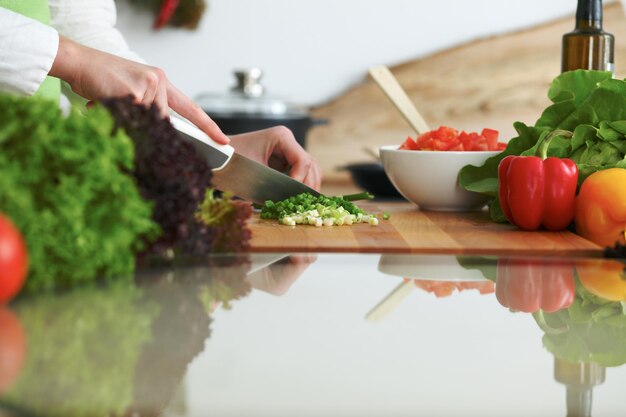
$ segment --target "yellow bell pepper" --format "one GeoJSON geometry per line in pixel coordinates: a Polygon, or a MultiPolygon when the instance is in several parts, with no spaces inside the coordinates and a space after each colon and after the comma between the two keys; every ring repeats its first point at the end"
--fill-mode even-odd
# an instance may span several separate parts
{"type": "Polygon", "coordinates": [[[597,244],[603,246],[614,246],[616,242],[626,243],[624,233],[626,226],[626,169],[618,168],[612,168],[593,173],[585,179],[576,200],[575,215],[574,219],[577,233],[597,244]]]}
{"type": "Polygon", "coordinates": [[[576,268],[579,279],[584,288],[594,295],[610,301],[622,301],[626,300],[626,277],[624,269],[624,263],[612,260],[598,261],[588,260],[590,261],[576,261],[576,268]]]}

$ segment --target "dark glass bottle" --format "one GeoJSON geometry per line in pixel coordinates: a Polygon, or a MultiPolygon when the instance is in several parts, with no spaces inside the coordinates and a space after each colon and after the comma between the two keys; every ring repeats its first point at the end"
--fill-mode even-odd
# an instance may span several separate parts
{"type": "Polygon", "coordinates": [[[576,28],[563,36],[562,51],[562,72],[578,69],[585,69],[614,71],[614,36],[603,31],[602,24],[602,0],[578,0],[578,4],[576,16],[576,28]]]}

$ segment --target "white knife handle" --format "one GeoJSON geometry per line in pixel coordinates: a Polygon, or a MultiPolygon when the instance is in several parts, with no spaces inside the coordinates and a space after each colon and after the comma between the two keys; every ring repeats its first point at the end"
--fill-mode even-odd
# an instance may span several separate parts
{"type": "Polygon", "coordinates": [[[182,133],[184,138],[190,142],[203,157],[205,157],[209,166],[214,170],[218,170],[222,168],[228,163],[234,152],[234,148],[229,145],[218,144],[205,133],[189,122],[174,114],[170,114],[170,120],[175,129],[182,133]],[[185,135],[190,137],[191,139],[184,137],[185,135]]]}

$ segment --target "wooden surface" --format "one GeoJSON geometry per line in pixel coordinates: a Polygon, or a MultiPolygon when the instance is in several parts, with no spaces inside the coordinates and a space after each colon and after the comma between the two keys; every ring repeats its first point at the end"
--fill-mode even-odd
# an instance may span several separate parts
{"type": "Polygon", "coordinates": [[[419,211],[410,203],[361,203],[361,207],[369,212],[378,213],[388,210],[392,217],[376,226],[364,224],[350,226],[328,227],[298,226],[292,227],[281,225],[275,221],[261,220],[256,214],[250,225],[252,232],[252,252],[341,252],[386,253],[471,254],[565,256],[601,256],[601,248],[570,232],[524,232],[510,225],[498,224],[491,222],[486,211],[469,213],[448,213],[419,211]]]}
{"type": "MultiPolygon", "coordinates": [[[[562,35],[574,28],[574,14],[548,24],[523,31],[475,41],[425,57],[421,57],[390,68],[429,125],[434,128],[445,125],[468,131],[479,131],[486,127],[497,129],[505,142],[516,135],[512,124],[517,121],[533,124],[548,104],[547,93],[549,82],[560,73],[561,45],[562,35]]],[[[327,179],[347,178],[347,174],[335,169],[352,162],[370,161],[369,157],[361,151],[362,147],[401,143],[413,130],[375,84],[367,75],[367,68],[363,68],[363,81],[332,101],[313,109],[313,116],[330,120],[329,125],[312,128],[307,138],[309,151],[317,158],[327,179]]],[[[604,29],[614,34],[616,39],[616,76],[623,79],[626,74],[626,21],[621,4],[605,1],[604,14],[604,29]]],[[[429,42],[415,31],[415,43],[429,42]]]]}

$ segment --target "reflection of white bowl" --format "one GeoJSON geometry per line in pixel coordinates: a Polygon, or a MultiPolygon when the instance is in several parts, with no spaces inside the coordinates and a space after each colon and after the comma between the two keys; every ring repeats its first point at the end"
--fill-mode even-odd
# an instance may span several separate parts
{"type": "Polygon", "coordinates": [[[485,281],[486,279],[480,271],[475,269],[465,269],[458,263],[456,255],[413,255],[383,254],[379,261],[378,270],[383,273],[404,278],[440,281],[485,281]]]}
{"type": "Polygon", "coordinates": [[[488,202],[488,196],[462,189],[458,184],[458,175],[461,168],[466,165],[480,166],[491,156],[497,155],[499,151],[474,152],[428,151],[399,150],[397,144],[380,147],[380,154],[386,174],[396,189],[406,198],[425,210],[444,211],[464,211],[481,209],[488,202]]]}

